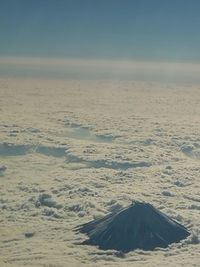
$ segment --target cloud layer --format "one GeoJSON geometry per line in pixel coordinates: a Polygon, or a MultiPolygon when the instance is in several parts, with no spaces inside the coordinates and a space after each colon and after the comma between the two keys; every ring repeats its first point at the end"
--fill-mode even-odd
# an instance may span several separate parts
{"type": "Polygon", "coordinates": [[[185,83],[183,82],[197,83],[200,79],[200,64],[189,62],[173,62],[139,61],[117,60],[84,59],[47,58],[31,57],[0,57],[0,63],[1,75],[3,76],[48,78],[75,79],[128,79],[146,80],[171,82],[175,81],[185,83]]]}
{"type": "Polygon", "coordinates": [[[200,143],[199,133],[200,91],[198,84],[191,86],[151,82],[125,81],[76,81],[25,79],[0,79],[0,105],[1,111],[0,134],[0,201],[1,215],[0,234],[1,266],[10,267],[33,266],[37,267],[52,266],[110,266],[140,266],[145,267],[170,266],[198,266],[200,255],[200,187],[199,183],[200,143]],[[139,250],[124,255],[113,250],[105,251],[93,246],[83,246],[79,243],[87,238],[80,232],[77,236],[72,229],[78,225],[99,218],[130,204],[134,200],[148,202],[170,217],[188,228],[191,234],[188,238],[167,248],[146,252],[139,250]]]}

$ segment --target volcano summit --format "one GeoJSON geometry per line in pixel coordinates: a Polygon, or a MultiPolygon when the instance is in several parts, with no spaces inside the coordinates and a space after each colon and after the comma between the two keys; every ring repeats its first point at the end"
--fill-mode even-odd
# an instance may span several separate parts
{"type": "Polygon", "coordinates": [[[128,252],[135,249],[152,250],[157,247],[166,248],[169,244],[180,241],[190,235],[186,228],[168,217],[148,203],[134,202],[131,205],[117,212],[108,215],[100,219],[95,220],[79,226],[76,229],[82,233],[86,233],[90,238],[81,244],[96,245],[101,249],[113,249],[124,252],[128,252]]]}

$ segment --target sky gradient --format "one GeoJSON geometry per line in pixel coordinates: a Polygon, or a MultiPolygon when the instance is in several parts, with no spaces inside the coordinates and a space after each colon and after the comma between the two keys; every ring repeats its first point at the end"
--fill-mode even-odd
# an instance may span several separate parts
{"type": "Polygon", "coordinates": [[[200,56],[199,50],[200,46],[200,37],[199,33],[200,23],[200,0],[125,0],[56,0],[2,0],[0,11],[0,30],[1,34],[0,51],[0,55],[28,56],[67,57],[90,58],[113,58],[153,60],[181,60],[200,61],[200,56]]]}
{"type": "MultiPolygon", "coordinates": [[[[6,59],[8,64],[0,65],[0,71],[3,73],[15,71],[16,64],[11,64],[18,56],[20,67],[24,57],[31,58],[31,63],[33,58],[45,58],[85,60],[87,65],[88,60],[98,62],[102,60],[120,61],[147,62],[179,62],[200,63],[200,36],[199,32],[200,26],[200,0],[194,0],[94,0],[1,0],[0,17],[0,32],[1,36],[0,49],[1,63],[6,59]],[[13,60],[9,61],[12,56],[13,60]]],[[[29,71],[35,72],[35,66],[31,65],[29,71]]],[[[23,71],[28,72],[27,66],[23,71]]]]}

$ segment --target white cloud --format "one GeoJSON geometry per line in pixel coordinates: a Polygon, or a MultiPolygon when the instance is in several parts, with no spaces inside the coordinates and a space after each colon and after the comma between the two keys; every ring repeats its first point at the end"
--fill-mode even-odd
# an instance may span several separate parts
{"type": "Polygon", "coordinates": [[[2,252],[0,266],[21,266],[25,265],[40,266],[95,266],[153,266],[198,266],[200,255],[199,233],[200,225],[199,163],[200,159],[197,155],[200,146],[199,131],[200,98],[199,86],[184,87],[157,83],[125,81],[68,81],[5,79],[0,81],[1,122],[0,127],[0,166],[5,166],[0,178],[1,234],[0,245],[2,252]],[[121,259],[122,254],[111,251],[104,251],[92,246],[85,247],[78,244],[87,237],[73,232],[73,228],[94,218],[98,218],[120,207],[130,204],[132,200],[146,201],[187,227],[192,234],[189,238],[181,243],[177,243],[164,250],[160,249],[150,252],[137,251],[131,252],[121,259]],[[151,162],[150,166],[126,168],[121,163],[133,162],[151,162]],[[101,163],[100,169],[97,163],[101,163]]]}

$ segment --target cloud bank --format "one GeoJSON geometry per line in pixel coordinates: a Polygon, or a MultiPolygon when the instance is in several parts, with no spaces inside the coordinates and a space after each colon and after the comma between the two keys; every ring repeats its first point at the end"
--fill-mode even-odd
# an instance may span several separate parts
{"type": "Polygon", "coordinates": [[[118,60],[93,59],[61,58],[50,58],[28,57],[0,57],[0,64],[1,76],[12,76],[45,78],[66,79],[112,79],[145,80],[177,82],[191,82],[198,83],[200,80],[200,64],[191,62],[172,62],[140,61],[118,60]]]}

